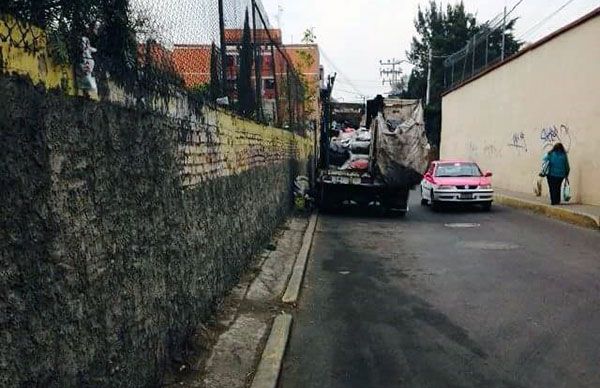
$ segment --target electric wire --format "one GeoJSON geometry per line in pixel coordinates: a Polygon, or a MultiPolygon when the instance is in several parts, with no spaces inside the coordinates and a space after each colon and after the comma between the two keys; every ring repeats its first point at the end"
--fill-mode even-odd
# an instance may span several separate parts
{"type": "Polygon", "coordinates": [[[556,10],[535,24],[518,37],[518,39],[522,39],[530,34],[534,32],[548,21],[557,14],[563,10],[575,0],[569,0],[563,4],[556,10]]]}
{"type": "Polygon", "coordinates": [[[326,53],[321,45],[320,44],[319,49],[319,50],[325,59],[337,73],[339,77],[344,79],[346,82],[348,86],[349,86],[362,96],[363,96],[367,95],[362,91],[347,77],[344,74],[335,64],[326,53]]]}

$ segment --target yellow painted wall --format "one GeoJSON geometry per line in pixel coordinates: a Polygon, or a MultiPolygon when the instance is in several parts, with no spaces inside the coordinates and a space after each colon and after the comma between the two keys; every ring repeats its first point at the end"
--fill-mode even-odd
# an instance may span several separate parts
{"type": "Polygon", "coordinates": [[[37,27],[20,23],[10,16],[0,15],[0,36],[5,39],[0,39],[0,49],[2,62],[0,70],[7,73],[14,73],[29,76],[35,84],[42,83],[48,88],[63,88],[67,94],[75,94],[74,80],[72,67],[68,65],[60,65],[55,62],[48,52],[46,36],[43,30],[37,27]],[[35,47],[33,51],[24,47],[35,47]]]}
{"type": "Polygon", "coordinates": [[[600,17],[595,17],[456,90],[443,97],[442,119],[441,158],[469,158],[480,162],[482,168],[494,171],[494,182],[497,187],[532,194],[532,182],[539,172],[543,155],[556,141],[562,141],[568,149],[572,172],[570,178],[575,200],[583,203],[600,205],[600,17]]]}
{"type": "Polygon", "coordinates": [[[203,112],[204,123],[192,124],[191,133],[186,143],[181,146],[185,159],[182,172],[184,177],[183,181],[186,186],[192,186],[210,179],[238,174],[252,169],[286,161],[292,159],[301,163],[306,162],[313,153],[314,140],[312,136],[303,137],[282,129],[262,125],[221,111],[205,108],[203,112]]]}
{"type": "MultiPolygon", "coordinates": [[[[314,140],[312,136],[302,137],[285,130],[259,124],[225,112],[206,107],[202,108],[202,117],[196,117],[183,90],[180,96],[171,98],[167,101],[159,96],[149,102],[156,110],[174,118],[190,121],[190,137],[186,143],[180,146],[186,159],[183,168],[184,181],[186,185],[193,185],[214,178],[238,174],[254,168],[293,159],[301,162],[306,161],[313,152],[314,140]]],[[[44,31],[34,26],[19,24],[10,16],[0,16],[0,46],[2,62],[1,71],[10,74],[15,73],[30,77],[34,84],[42,83],[48,88],[62,88],[66,94],[75,95],[76,91],[72,66],[57,64],[50,55],[44,31]],[[24,47],[36,47],[33,51],[24,47]]],[[[110,82],[108,100],[114,103],[132,107],[136,106],[135,98],[116,85],[110,82]]]]}

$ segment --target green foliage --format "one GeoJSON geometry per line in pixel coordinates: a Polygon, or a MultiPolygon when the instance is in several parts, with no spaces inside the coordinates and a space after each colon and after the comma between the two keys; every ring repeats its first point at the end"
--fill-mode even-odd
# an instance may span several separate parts
{"type": "MultiPolygon", "coordinates": [[[[317,91],[313,91],[309,80],[303,72],[304,69],[308,69],[315,63],[315,59],[310,52],[299,50],[297,53],[300,63],[294,66],[302,71],[293,79],[300,84],[298,92],[300,101],[303,101],[304,111],[305,115],[309,116],[314,113],[314,105],[317,91]]],[[[313,30],[306,30],[309,31],[313,30]]]]}
{"type": "MultiPolygon", "coordinates": [[[[439,144],[441,125],[441,96],[445,88],[445,76],[452,76],[445,73],[444,58],[464,48],[476,33],[482,32],[488,27],[484,24],[478,24],[475,16],[467,12],[462,1],[456,5],[448,4],[445,11],[434,1],[430,0],[429,4],[424,10],[419,7],[415,22],[417,34],[413,39],[407,57],[414,66],[402,95],[406,98],[425,98],[427,86],[427,72],[429,64],[429,49],[432,49],[433,57],[431,65],[432,71],[430,91],[430,106],[426,107],[426,114],[430,118],[427,122],[427,130],[430,141],[434,144],[439,144]]],[[[491,33],[488,39],[488,59],[500,57],[502,32],[497,30],[491,33]]],[[[519,50],[520,44],[514,37],[512,33],[516,19],[507,22],[505,48],[507,56],[519,50]]],[[[482,49],[475,51],[475,67],[481,67],[485,65],[485,43],[482,49]]],[[[464,65],[461,61],[460,71],[463,72],[464,65]]],[[[469,71],[472,65],[469,61],[469,71]]]]}
{"type": "Polygon", "coordinates": [[[211,98],[211,86],[208,82],[204,84],[196,85],[189,89],[189,96],[194,100],[199,102],[203,102],[206,101],[211,98]]]}
{"type": "Polygon", "coordinates": [[[309,28],[305,30],[303,34],[302,43],[307,44],[313,44],[316,42],[317,38],[314,32],[314,28],[309,28]]]}
{"type": "Polygon", "coordinates": [[[250,30],[248,10],[246,9],[244,27],[242,37],[242,43],[239,51],[240,65],[237,82],[238,98],[238,113],[243,116],[250,118],[253,116],[255,109],[255,98],[251,80],[253,65],[253,49],[250,30]]]}
{"type": "Polygon", "coordinates": [[[47,35],[49,52],[52,57],[56,63],[64,65],[69,63],[69,49],[67,43],[61,35],[55,31],[49,31],[47,35]]]}
{"type": "Polygon", "coordinates": [[[135,17],[130,7],[130,0],[1,0],[0,5],[0,13],[9,14],[24,22],[30,23],[44,29],[48,36],[50,52],[59,63],[71,63],[77,66],[81,61],[81,39],[84,35],[89,38],[92,46],[98,50],[94,55],[97,79],[101,82],[107,73],[111,78],[131,90],[142,88],[161,93],[170,93],[173,86],[180,86],[184,83],[174,70],[171,62],[164,48],[156,41],[144,39],[146,44],[139,44],[140,33],[145,31],[151,21],[135,17]]]}

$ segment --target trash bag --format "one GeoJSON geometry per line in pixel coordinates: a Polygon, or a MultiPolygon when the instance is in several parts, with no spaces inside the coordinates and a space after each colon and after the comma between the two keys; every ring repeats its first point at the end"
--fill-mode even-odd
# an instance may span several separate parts
{"type": "Polygon", "coordinates": [[[533,191],[535,195],[535,196],[540,197],[542,193],[542,179],[541,177],[537,177],[534,179],[533,186],[533,191]]]}
{"type": "Polygon", "coordinates": [[[312,203],[310,183],[309,178],[305,176],[299,176],[295,178],[293,192],[294,190],[294,203],[297,210],[305,210],[309,209],[312,203]]]}
{"type": "Polygon", "coordinates": [[[418,100],[412,103],[406,103],[401,112],[405,119],[401,120],[395,116],[390,120],[379,113],[372,124],[377,132],[374,141],[376,145],[376,163],[384,181],[389,187],[399,187],[414,186],[420,182],[429,162],[429,146],[425,131],[423,117],[423,110],[418,100]]]}
{"type": "Polygon", "coordinates": [[[367,171],[369,166],[369,160],[367,159],[358,159],[351,162],[350,166],[352,170],[357,171],[367,171]]]}
{"type": "Polygon", "coordinates": [[[307,176],[299,176],[295,179],[294,184],[294,194],[298,196],[302,196],[307,195],[310,189],[310,182],[307,176]]]}
{"type": "Polygon", "coordinates": [[[330,165],[337,166],[342,166],[350,157],[350,153],[349,149],[345,147],[340,143],[331,141],[329,148],[330,152],[329,153],[329,161],[330,165]]]}
{"type": "Polygon", "coordinates": [[[370,147],[371,143],[370,140],[366,141],[362,141],[357,139],[352,139],[349,144],[351,152],[355,154],[369,154],[370,147]]]}
{"type": "Polygon", "coordinates": [[[369,167],[369,155],[356,155],[352,154],[349,160],[344,163],[339,169],[344,170],[362,172],[366,172],[369,167]]]}
{"type": "Polygon", "coordinates": [[[568,179],[565,179],[565,181],[563,185],[562,195],[564,203],[565,202],[569,202],[571,199],[571,191],[570,184],[568,179]]]}

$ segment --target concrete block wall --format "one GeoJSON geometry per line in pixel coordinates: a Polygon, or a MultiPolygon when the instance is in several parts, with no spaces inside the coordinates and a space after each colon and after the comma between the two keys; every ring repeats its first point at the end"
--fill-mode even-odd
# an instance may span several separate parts
{"type": "Polygon", "coordinates": [[[307,167],[313,141],[282,130],[262,126],[207,108],[193,110],[183,100],[173,101],[167,113],[108,102],[95,102],[34,86],[30,80],[0,74],[0,260],[0,386],[93,387],[130,387],[158,385],[167,362],[182,356],[187,339],[196,332],[199,324],[210,315],[215,304],[235,283],[253,253],[265,243],[290,207],[292,179],[307,167]]]}
{"type": "MultiPolygon", "coordinates": [[[[571,168],[570,180],[573,197],[571,201],[600,206],[600,159],[597,154],[600,143],[600,110],[598,65],[600,61],[600,46],[597,41],[600,34],[600,12],[596,10],[586,18],[541,44],[527,49],[501,66],[444,95],[442,105],[442,129],[441,158],[468,158],[478,161],[484,169],[494,172],[494,183],[497,187],[523,193],[533,194],[533,183],[540,171],[542,158],[556,143],[561,142],[568,151],[571,168]]],[[[546,197],[549,191],[545,184],[543,192],[546,197]]]]}

